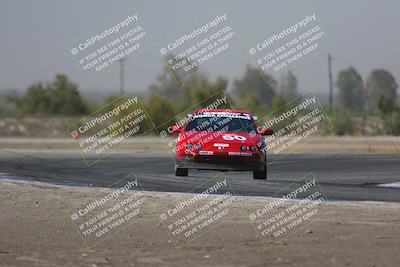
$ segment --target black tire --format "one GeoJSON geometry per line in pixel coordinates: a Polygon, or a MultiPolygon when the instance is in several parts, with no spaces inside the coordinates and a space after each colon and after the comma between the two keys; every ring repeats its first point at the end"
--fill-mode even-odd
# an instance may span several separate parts
{"type": "Polygon", "coordinates": [[[263,166],[263,170],[254,170],[253,173],[253,179],[261,179],[266,180],[267,176],[267,165],[266,156],[265,154],[264,161],[263,163],[262,161],[263,166]]]}
{"type": "Polygon", "coordinates": [[[188,169],[186,168],[177,168],[176,166],[175,171],[175,176],[188,176],[188,169]]]}

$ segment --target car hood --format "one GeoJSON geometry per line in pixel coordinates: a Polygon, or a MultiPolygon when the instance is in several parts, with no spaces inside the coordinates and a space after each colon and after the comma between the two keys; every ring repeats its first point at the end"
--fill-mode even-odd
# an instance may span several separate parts
{"type": "Polygon", "coordinates": [[[180,139],[186,143],[194,145],[198,144],[205,145],[212,145],[216,144],[229,145],[245,145],[247,146],[254,145],[262,139],[262,136],[259,134],[251,134],[243,132],[214,132],[198,131],[193,132],[186,132],[181,135],[180,139]]]}

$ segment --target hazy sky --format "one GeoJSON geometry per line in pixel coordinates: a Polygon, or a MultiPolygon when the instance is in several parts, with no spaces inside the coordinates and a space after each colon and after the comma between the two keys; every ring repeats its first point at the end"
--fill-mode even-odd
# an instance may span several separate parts
{"type": "MultiPolygon", "coordinates": [[[[112,92],[117,92],[119,87],[119,72],[114,70],[89,84],[83,78],[66,45],[107,21],[122,14],[130,7],[134,7],[147,26],[147,31],[156,42],[175,34],[186,25],[220,7],[225,9],[234,23],[235,30],[245,42],[254,43],[266,32],[283,23],[305,9],[312,8],[332,40],[332,47],[334,78],[338,71],[351,65],[355,67],[364,78],[373,68],[386,68],[394,74],[398,82],[400,81],[400,63],[399,59],[400,29],[398,19],[399,1],[342,0],[338,1],[290,1],[286,0],[272,1],[217,1],[213,0],[177,1],[67,0],[63,1],[47,0],[24,1],[16,0],[2,0],[0,4],[0,90],[11,88],[22,89],[37,81],[51,80],[56,73],[65,73],[83,89],[94,88],[108,89],[112,92]]],[[[126,88],[139,91],[145,91],[162,69],[161,54],[155,49],[150,49],[146,53],[127,62],[126,67],[126,88]]],[[[327,71],[327,52],[324,52],[292,68],[299,80],[300,90],[327,91],[328,76],[327,71]]],[[[202,69],[212,78],[220,74],[232,79],[241,77],[248,62],[254,64],[245,50],[230,55],[202,69]]]]}

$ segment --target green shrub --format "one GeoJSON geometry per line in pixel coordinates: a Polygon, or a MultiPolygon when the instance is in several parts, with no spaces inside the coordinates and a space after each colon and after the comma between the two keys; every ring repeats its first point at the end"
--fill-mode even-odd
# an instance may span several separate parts
{"type": "Polygon", "coordinates": [[[384,130],[386,134],[399,136],[400,134],[400,112],[396,111],[394,111],[386,116],[384,120],[384,130]]]}
{"type": "Polygon", "coordinates": [[[354,134],[354,130],[353,123],[351,117],[347,111],[335,111],[330,118],[333,126],[332,130],[334,134],[339,135],[350,135],[354,134]]]}

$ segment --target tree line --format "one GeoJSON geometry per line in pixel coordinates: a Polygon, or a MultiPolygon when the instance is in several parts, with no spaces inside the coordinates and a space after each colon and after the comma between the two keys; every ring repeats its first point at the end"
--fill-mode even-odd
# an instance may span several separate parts
{"type": "Polygon", "coordinates": [[[380,117],[384,123],[380,133],[395,135],[400,135],[400,107],[398,103],[398,98],[397,91],[398,85],[393,75],[388,71],[384,69],[376,69],[371,72],[364,81],[361,76],[353,66],[339,72],[336,84],[338,91],[337,99],[338,101],[338,107],[336,110],[336,118],[334,118],[336,127],[340,126],[339,133],[354,133],[353,124],[349,115],[350,111],[361,114],[364,121],[367,115],[380,117]]]}
{"type": "MultiPolygon", "coordinates": [[[[210,104],[205,101],[209,96],[221,93],[228,95],[230,101],[236,108],[248,110],[255,114],[265,114],[281,107],[299,95],[297,77],[290,71],[281,74],[277,79],[267,73],[263,73],[257,68],[247,65],[242,77],[232,82],[231,90],[227,90],[229,81],[223,77],[218,77],[214,80],[209,79],[206,75],[195,68],[189,77],[183,79],[183,74],[178,71],[174,72],[165,67],[155,81],[148,89],[148,95],[142,100],[155,124],[160,125],[197,104],[199,109],[210,104]]],[[[329,114],[334,124],[334,133],[339,134],[352,134],[352,116],[379,116],[383,122],[382,134],[400,135],[400,109],[397,99],[397,84],[395,79],[389,71],[382,69],[373,70],[364,82],[361,76],[353,66],[339,72],[336,82],[337,92],[335,103],[335,109],[329,114]]],[[[77,85],[65,75],[59,74],[50,82],[41,82],[31,85],[23,95],[19,95],[14,91],[4,96],[1,101],[0,111],[3,115],[12,116],[80,116],[89,114],[99,107],[111,102],[116,97],[111,97],[99,105],[95,105],[82,98],[77,85]]]]}

